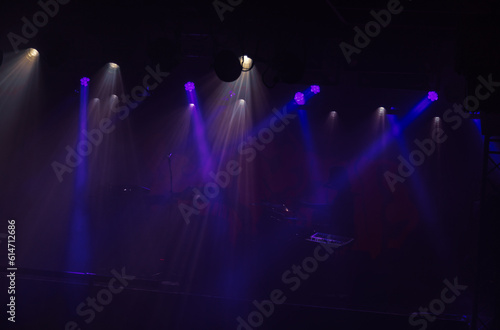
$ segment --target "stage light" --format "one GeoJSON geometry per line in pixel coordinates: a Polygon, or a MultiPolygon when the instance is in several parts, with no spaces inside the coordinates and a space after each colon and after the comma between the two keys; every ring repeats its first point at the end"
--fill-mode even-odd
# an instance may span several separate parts
{"type": "Polygon", "coordinates": [[[109,68],[114,70],[119,68],[119,66],[115,63],[111,62],[108,64],[109,68]]]}
{"type": "Polygon", "coordinates": [[[247,102],[243,99],[240,99],[239,102],[241,104],[243,104],[247,102]]]}
{"type": "Polygon", "coordinates": [[[337,116],[337,112],[335,111],[331,111],[330,113],[330,117],[336,117],[337,116]]]}
{"type": "Polygon", "coordinates": [[[227,50],[223,50],[216,55],[214,61],[214,69],[219,79],[225,82],[231,82],[237,80],[241,74],[242,68],[239,58],[231,51],[227,50]]]}
{"type": "Polygon", "coordinates": [[[440,121],[440,117],[434,117],[434,121],[435,123],[439,123],[440,121]]]}
{"type": "Polygon", "coordinates": [[[187,82],[184,86],[186,91],[193,91],[195,88],[195,86],[193,82],[187,82]]]}
{"type": "Polygon", "coordinates": [[[36,49],[32,48],[29,48],[27,52],[26,58],[31,61],[33,61],[38,57],[39,53],[36,49]]]}
{"type": "Polygon", "coordinates": [[[84,86],[88,86],[88,81],[89,83],[90,79],[86,77],[84,77],[80,79],[81,85],[84,86]]]}
{"type": "Polygon", "coordinates": [[[320,87],[317,85],[312,85],[311,88],[311,92],[315,93],[313,94],[318,94],[320,91],[320,87]]]}
{"type": "Polygon", "coordinates": [[[194,103],[190,103],[189,105],[192,109],[193,107],[194,109],[195,105],[194,103]]]}
{"type": "Polygon", "coordinates": [[[245,55],[244,56],[240,56],[239,60],[242,68],[242,72],[246,72],[251,70],[253,66],[253,60],[249,57],[245,55]]]}
{"type": "Polygon", "coordinates": [[[304,94],[300,92],[297,92],[294,97],[295,102],[299,105],[304,105],[305,103],[305,101],[304,94]]]}
{"type": "Polygon", "coordinates": [[[438,100],[438,96],[437,92],[433,91],[429,91],[428,94],[428,99],[432,101],[433,102],[438,100]]]}
{"type": "Polygon", "coordinates": [[[380,107],[376,110],[378,110],[379,115],[381,115],[385,114],[386,109],[384,108],[386,107],[380,107]]]}

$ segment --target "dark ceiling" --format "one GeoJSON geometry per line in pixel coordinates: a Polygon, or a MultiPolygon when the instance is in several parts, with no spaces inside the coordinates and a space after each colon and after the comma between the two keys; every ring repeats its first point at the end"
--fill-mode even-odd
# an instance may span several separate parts
{"type": "MultiPolygon", "coordinates": [[[[406,0],[401,2],[402,13],[392,16],[391,21],[362,53],[353,55],[352,63],[347,63],[339,46],[342,41],[353,44],[355,26],[362,27],[373,18],[369,11],[386,9],[390,1],[345,0],[279,1],[230,1],[237,5],[224,13],[224,21],[220,21],[212,1],[144,1],[116,0],[103,2],[73,0],[59,6],[58,12],[26,43],[18,48],[34,47],[40,51],[42,64],[50,73],[48,78],[63,82],[67,78],[95,72],[109,61],[117,62],[127,74],[130,85],[142,76],[145,65],[159,63],[168,70],[174,70],[186,58],[197,58],[210,64],[217,51],[225,49],[252,54],[259,61],[271,66],[289,53],[304,60],[306,72],[299,83],[339,84],[339,72],[350,71],[381,73],[375,80],[394,88],[416,88],[421,75],[439,75],[442,66],[453,62],[458,71],[469,71],[479,62],[485,67],[491,64],[481,60],[488,53],[487,60],[497,59],[498,12],[494,1],[455,1],[406,0]],[[393,80],[401,81],[401,74],[411,74],[405,77],[408,85],[391,86],[393,80]]],[[[7,35],[14,33],[21,36],[24,16],[30,21],[41,8],[35,1],[11,1],[2,4],[0,26],[2,33],[0,47],[7,54],[13,47],[7,35]]],[[[368,75],[362,81],[370,88],[374,78],[368,75]]],[[[485,68],[474,68],[480,71],[485,68]]]]}

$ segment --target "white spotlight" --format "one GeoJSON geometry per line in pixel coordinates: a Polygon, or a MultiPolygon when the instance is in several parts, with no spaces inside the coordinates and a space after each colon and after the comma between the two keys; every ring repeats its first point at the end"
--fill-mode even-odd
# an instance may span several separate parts
{"type": "Polygon", "coordinates": [[[117,69],[120,67],[115,63],[111,62],[108,64],[110,69],[117,69]]]}
{"type": "Polygon", "coordinates": [[[110,97],[110,101],[109,105],[111,110],[112,110],[119,107],[119,99],[117,95],[116,94],[112,94],[110,97]]]}
{"type": "Polygon", "coordinates": [[[253,65],[253,60],[249,57],[245,55],[244,56],[240,56],[239,60],[242,67],[242,72],[246,72],[252,69],[253,65]]]}
{"type": "Polygon", "coordinates": [[[31,61],[35,60],[39,55],[39,53],[36,49],[32,48],[29,48],[27,51],[27,53],[26,58],[31,61]]]}

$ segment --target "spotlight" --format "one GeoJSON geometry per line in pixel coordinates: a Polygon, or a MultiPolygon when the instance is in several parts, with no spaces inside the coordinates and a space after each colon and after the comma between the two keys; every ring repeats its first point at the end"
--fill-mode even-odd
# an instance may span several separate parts
{"type": "Polygon", "coordinates": [[[385,114],[386,109],[384,108],[386,107],[380,107],[376,110],[378,110],[379,115],[381,115],[385,114]]]}
{"type": "Polygon", "coordinates": [[[84,86],[88,86],[88,81],[89,83],[90,79],[86,77],[84,77],[80,79],[81,85],[84,86]]]}
{"type": "Polygon", "coordinates": [[[190,107],[194,107],[196,105],[194,103],[190,103],[189,105],[190,107]]]}
{"type": "Polygon", "coordinates": [[[242,72],[246,72],[251,70],[253,67],[253,60],[249,57],[246,55],[242,56],[240,56],[239,60],[242,68],[242,72]]]}
{"type": "Polygon", "coordinates": [[[116,94],[112,94],[110,97],[110,106],[109,104],[110,109],[120,108],[119,107],[119,99],[117,95],[116,94]]]}
{"type": "Polygon", "coordinates": [[[195,86],[193,82],[187,82],[184,86],[186,91],[193,91],[195,88],[195,86]]]}
{"type": "Polygon", "coordinates": [[[437,92],[433,91],[429,91],[428,94],[428,99],[433,102],[438,100],[438,96],[437,92]]]}
{"type": "Polygon", "coordinates": [[[29,48],[27,52],[26,58],[31,61],[33,61],[38,57],[39,53],[36,49],[32,48],[29,48]]]}
{"type": "Polygon", "coordinates": [[[239,58],[231,51],[227,50],[223,50],[216,55],[214,61],[214,69],[219,79],[225,82],[230,82],[234,81],[239,78],[241,73],[242,69],[239,58]]]}
{"type": "Polygon", "coordinates": [[[243,99],[240,99],[239,102],[241,104],[243,104],[247,102],[243,99]]]}
{"type": "Polygon", "coordinates": [[[98,98],[92,98],[89,103],[89,111],[96,112],[100,112],[100,99],[98,98]]]}
{"type": "Polygon", "coordinates": [[[434,121],[435,123],[439,123],[440,121],[440,117],[434,117],[434,121]]]}
{"type": "Polygon", "coordinates": [[[330,117],[336,117],[337,116],[337,112],[335,111],[331,111],[330,113],[330,117]]]}
{"type": "Polygon", "coordinates": [[[119,66],[115,63],[111,62],[108,64],[109,68],[114,70],[119,68],[119,66]]]}
{"type": "Polygon", "coordinates": [[[317,85],[312,85],[311,88],[311,92],[315,93],[313,94],[318,94],[320,91],[320,87],[317,85]]]}
{"type": "Polygon", "coordinates": [[[294,97],[295,102],[299,105],[304,105],[305,103],[305,101],[304,94],[300,92],[297,92],[294,97]]]}

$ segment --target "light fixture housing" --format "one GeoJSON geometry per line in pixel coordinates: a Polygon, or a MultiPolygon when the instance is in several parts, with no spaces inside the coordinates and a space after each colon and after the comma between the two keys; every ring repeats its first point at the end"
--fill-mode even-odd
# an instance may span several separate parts
{"type": "Polygon", "coordinates": [[[84,86],[88,86],[88,81],[89,83],[90,79],[86,77],[84,77],[80,79],[81,85],[84,86]]]}
{"type": "Polygon", "coordinates": [[[433,102],[437,101],[438,99],[438,93],[434,91],[429,91],[428,94],[428,99],[433,102]]]}
{"type": "Polygon", "coordinates": [[[240,64],[242,68],[242,72],[247,72],[251,70],[252,69],[254,64],[252,59],[246,55],[244,55],[239,57],[240,64]]]}
{"type": "Polygon", "coordinates": [[[39,56],[39,52],[34,48],[29,48],[27,51],[26,58],[31,61],[33,61],[39,56]]]}
{"type": "Polygon", "coordinates": [[[216,74],[219,79],[225,82],[232,82],[238,79],[242,71],[242,67],[239,59],[232,51],[228,50],[223,50],[218,53],[215,57],[213,66],[216,74]]]}
{"type": "Polygon", "coordinates": [[[184,86],[186,91],[193,91],[195,88],[195,84],[192,82],[187,82],[184,86]]]}
{"type": "Polygon", "coordinates": [[[301,92],[297,92],[294,97],[295,102],[299,105],[304,105],[305,103],[305,98],[303,93],[301,92]]]}

